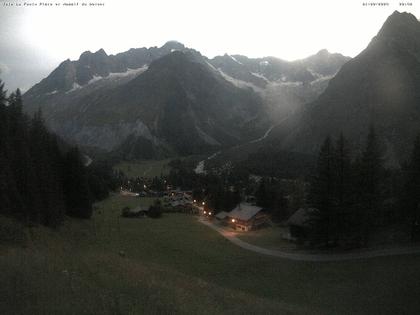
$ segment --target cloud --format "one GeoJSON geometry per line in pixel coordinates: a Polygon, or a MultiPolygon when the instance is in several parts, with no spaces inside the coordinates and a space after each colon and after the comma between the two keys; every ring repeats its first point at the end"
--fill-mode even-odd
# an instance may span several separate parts
{"type": "Polygon", "coordinates": [[[10,68],[5,64],[0,62],[0,75],[6,75],[10,72],[10,68]]]}

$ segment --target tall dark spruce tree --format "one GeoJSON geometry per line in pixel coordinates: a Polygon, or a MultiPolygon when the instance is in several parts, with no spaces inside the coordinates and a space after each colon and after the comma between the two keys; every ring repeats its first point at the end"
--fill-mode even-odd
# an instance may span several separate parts
{"type": "Polygon", "coordinates": [[[65,198],[67,206],[67,214],[71,216],[83,218],[91,218],[92,212],[91,199],[89,193],[89,188],[88,179],[80,152],[76,147],[67,152],[65,159],[64,178],[64,182],[65,198]]]}
{"type": "Polygon", "coordinates": [[[31,136],[30,145],[36,176],[39,182],[39,193],[41,209],[36,215],[38,216],[37,221],[43,224],[54,226],[59,224],[62,219],[65,212],[65,207],[63,191],[62,169],[63,167],[62,157],[58,145],[56,137],[48,132],[43,121],[41,111],[34,115],[30,129],[31,136]]]}
{"type": "Polygon", "coordinates": [[[13,171],[18,192],[21,197],[21,202],[18,206],[19,211],[25,221],[38,219],[41,206],[39,195],[39,188],[35,172],[34,164],[32,158],[32,152],[30,149],[30,138],[29,134],[30,122],[27,116],[22,113],[22,100],[19,88],[15,93],[13,93],[9,96],[8,117],[9,115],[8,131],[9,139],[13,145],[9,147],[10,152],[9,159],[11,167],[13,171]]]}
{"type": "Polygon", "coordinates": [[[362,154],[360,165],[360,173],[359,178],[360,182],[359,189],[359,195],[361,210],[360,216],[361,232],[362,241],[363,245],[367,245],[370,231],[373,226],[375,218],[379,213],[381,197],[381,178],[383,174],[383,166],[382,153],[377,135],[373,126],[371,126],[368,134],[366,146],[362,154]]]}
{"type": "Polygon", "coordinates": [[[327,137],[321,147],[318,159],[317,168],[317,173],[312,180],[311,184],[311,188],[308,200],[311,207],[315,208],[317,211],[311,214],[312,218],[311,218],[313,229],[312,238],[317,242],[323,242],[325,245],[329,245],[331,241],[335,240],[337,232],[336,203],[334,196],[334,147],[330,137],[327,137]]]}
{"type": "Polygon", "coordinates": [[[4,89],[4,83],[0,82],[0,203],[1,205],[0,210],[2,214],[12,214],[18,209],[21,202],[10,164],[10,140],[8,135],[9,127],[9,120],[7,108],[8,101],[6,96],[6,92],[4,89]]]}
{"type": "Polygon", "coordinates": [[[344,238],[351,232],[350,228],[352,224],[351,209],[351,181],[352,177],[351,172],[351,161],[349,145],[343,134],[341,133],[336,143],[334,151],[333,162],[333,167],[334,171],[333,176],[333,188],[334,200],[336,204],[334,216],[335,218],[336,229],[337,233],[335,235],[336,239],[334,241],[336,242],[340,239],[344,238]]]}
{"type": "Polygon", "coordinates": [[[420,237],[420,135],[418,135],[414,143],[412,154],[405,173],[405,187],[404,201],[403,205],[405,209],[406,214],[410,222],[411,226],[411,240],[418,240],[420,237]]]}

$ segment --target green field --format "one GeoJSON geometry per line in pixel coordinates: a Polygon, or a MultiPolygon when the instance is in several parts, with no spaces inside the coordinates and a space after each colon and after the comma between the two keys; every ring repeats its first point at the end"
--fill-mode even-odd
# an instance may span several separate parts
{"type": "Polygon", "coordinates": [[[295,249],[296,245],[288,241],[283,239],[283,233],[286,232],[284,227],[273,226],[271,227],[267,227],[252,231],[246,232],[238,232],[237,237],[242,240],[249,243],[266,248],[273,249],[295,249]]]}
{"type": "Polygon", "coordinates": [[[150,178],[163,176],[169,174],[170,168],[168,164],[172,159],[166,159],[164,160],[149,160],[129,161],[125,161],[121,162],[114,167],[115,169],[120,170],[129,177],[141,177],[150,178]]]}
{"type": "Polygon", "coordinates": [[[10,234],[27,240],[0,242],[0,314],[281,314],[420,314],[420,255],[379,258],[360,261],[325,263],[298,262],[260,255],[244,250],[229,242],[213,230],[197,222],[195,217],[182,214],[165,214],[161,219],[137,218],[123,218],[119,217],[121,206],[140,203],[151,204],[152,199],[114,196],[99,204],[93,219],[84,221],[70,219],[57,231],[41,227],[22,228],[5,218],[0,219],[1,226],[8,229],[0,233],[2,238],[10,234]]]}

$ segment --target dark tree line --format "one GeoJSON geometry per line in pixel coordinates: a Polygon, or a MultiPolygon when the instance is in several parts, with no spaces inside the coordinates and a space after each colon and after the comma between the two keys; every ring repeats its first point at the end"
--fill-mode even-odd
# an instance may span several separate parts
{"type": "MultiPolygon", "coordinates": [[[[92,202],[98,196],[91,194],[90,187],[94,187],[96,193],[102,197],[106,194],[105,189],[100,187],[100,180],[89,174],[83,162],[82,157],[77,148],[70,148],[55,135],[47,130],[39,112],[30,118],[22,112],[22,98],[19,89],[7,96],[3,85],[0,81],[0,214],[12,216],[24,221],[39,223],[50,226],[57,226],[63,219],[65,214],[76,217],[89,218],[92,213],[92,202]]],[[[91,174],[99,174],[94,169],[91,174]]]]}
{"type": "Polygon", "coordinates": [[[310,236],[312,242],[332,246],[340,245],[367,246],[370,235],[375,226],[409,221],[412,226],[413,236],[420,222],[420,196],[420,137],[416,141],[411,159],[403,171],[397,170],[388,170],[384,167],[383,154],[380,143],[373,127],[371,127],[367,138],[366,144],[361,154],[353,158],[347,141],[342,134],[335,142],[328,136],[321,147],[318,159],[316,175],[312,178],[309,195],[307,200],[308,206],[315,209],[311,216],[312,232],[310,236]]]}
{"type": "Polygon", "coordinates": [[[406,210],[404,213],[408,220],[411,226],[411,236],[412,240],[420,240],[420,135],[418,135],[415,141],[410,159],[408,163],[404,168],[404,179],[405,177],[402,201],[402,207],[406,210]]]}

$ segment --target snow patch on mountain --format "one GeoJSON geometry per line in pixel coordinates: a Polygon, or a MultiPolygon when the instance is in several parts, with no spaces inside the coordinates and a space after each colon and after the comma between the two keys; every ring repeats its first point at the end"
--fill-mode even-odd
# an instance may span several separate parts
{"type": "Polygon", "coordinates": [[[145,66],[135,69],[128,68],[127,71],[123,72],[115,73],[111,73],[105,78],[113,79],[125,77],[133,76],[133,77],[140,74],[144,72],[148,69],[148,67],[147,65],[143,65],[145,66]]]}
{"type": "Polygon", "coordinates": [[[219,68],[218,70],[221,76],[227,81],[231,83],[237,87],[244,89],[251,88],[255,91],[258,92],[262,91],[262,89],[258,87],[251,83],[247,82],[234,78],[230,76],[224,72],[219,68]]]}
{"type": "Polygon", "coordinates": [[[323,76],[312,69],[310,68],[306,68],[307,71],[310,72],[313,77],[317,78],[317,79],[322,77],[323,76]]]}
{"type": "Polygon", "coordinates": [[[77,90],[82,88],[82,86],[80,86],[77,82],[73,82],[72,89],[70,89],[70,90],[66,92],[66,94],[71,93],[77,90]]]}
{"type": "Polygon", "coordinates": [[[218,71],[212,64],[207,61],[206,60],[206,64],[212,69],[216,71],[218,71]]]}
{"type": "Polygon", "coordinates": [[[234,57],[230,55],[228,55],[232,60],[241,65],[244,65],[240,62],[234,57]]]}
{"type": "Polygon", "coordinates": [[[93,78],[90,80],[89,80],[87,84],[91,84],[104,78],[101,76],[93,75],[93,78]]]}
{"type": "Polygon", "coordinates": [[[266,81],[267,83],[271,81],[269,80],[263,75],[259,73],[251,72],[252,75],[262,79],[266,81]]]}
{"type": "Polygon", "coordinates": [[[295,87],[302,86],[303,84],[302,82],[290,81],[275,81],[277,82],[272,82],[272,85],[275,86],[280,86],[291,87],[295,87]]]}
{"type": "Polygon", "coordinates": [[[322,82],[331,80],[336,74],[332,74],[334,75],[322,76],[321,76],[315,80],[309,83],[312,85],[317,84],[322,82]]]}

